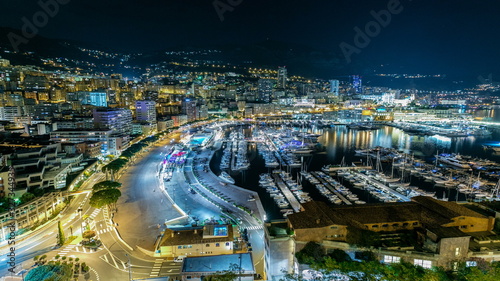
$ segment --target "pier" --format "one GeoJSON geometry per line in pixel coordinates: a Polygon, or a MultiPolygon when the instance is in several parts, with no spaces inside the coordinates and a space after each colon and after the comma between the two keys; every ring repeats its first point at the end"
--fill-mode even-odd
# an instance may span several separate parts
{"type": "Polygon", "coordinates": [[[294,212],[298,212],[302,210],[302,206],[301,205],[296,198],[282,180],[279,176],[278,174],[274,173],[272,175],[277,185],[280,189],[294,211],[294,212]]]}
{"type": "Polygon", "coordinates": [[[339,166],[337,167],[328,167],[328,171],[326,172],[336,172],[342,170],[368,170],[372,169],[372,166],[349,166],[345,167],[339,166]]]}
{"type": "Polygon", "coordinates": [[[388,193],[390,193],[401,200],[405,202],[407,202],[411,201],[410,198],[401,194],[379,182],[361,173],[356,174],[367,182],[369,182],[373,185],[382,190],[388,193]]]}
{"type": "Polygon", "coordinates": [[[311,175],[315,177],[318,180],[327,188],[333,193],[339,197],[346,205],[352,205],[352,202],[347,199],[339,192],[327,181],[324,178],[320,177],[315,173],[317,172],[311,172],[311,175]]]}

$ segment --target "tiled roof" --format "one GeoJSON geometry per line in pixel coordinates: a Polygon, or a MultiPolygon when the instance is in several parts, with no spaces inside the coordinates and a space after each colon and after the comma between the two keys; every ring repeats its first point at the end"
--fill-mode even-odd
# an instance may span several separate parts
{"type": "Polygon", "coordinates": [[[438,200],[430,197],[422,196],[412,197],[412,201],[416,202],[419,204],[435,213],[439,214],[451,220],[453,218],[461,216],[465,216],[481,218],[485,218],[487,217],[463,206],[459,204],[452,202],[438,200]]]}
{"type": "Polygon", "coordinates": [[[445,202],[429,197],[418,196],[413,198],[413,202],[374,204],[343,206],[328,206],[325,202],[313,201],[303,204],[304,210],[305,211],[289,215],[288,220],[294,229],[317,228],[333,225],[357,225],[412,221],[419,221],[424,224],[433,227],[438,227],[451,222],[452,219],[461,216],[465,216],[481,218],[487,217],[453,202],[445,202]]]}
{"type": "Polygon", "coordinates": [[[466,237],[470,236],[470,235],[463,232],[458,229],[459,228],[453,227],[439,227],[435,228],[427,228],[427,230],[435,234],[439,238],[447,238],[462,237],[466,237]]]}
{"type": "Polygon", "coordinates": [[[421,218],[421,207],[417,204],[409,202],[407,203],[372,204],[354,206],[336,207],[332,208],[333,211],[338,213],[341,217],[357,221],[363,224],[378,223],[385,222],[389,223],[393,222],[412,221],[419,221],[421,218]]]}
{"type": "Polygon", "coordinates": [[[295,229],[308,228],[313,228],[324,227],[335,224],[340,225],[346,225],[347,221],[346,221],[341,217],[336,215],[324,202],[318,201],[311,201],[302,205],[305,211],[288,215],[288,219],[295,229]]]}

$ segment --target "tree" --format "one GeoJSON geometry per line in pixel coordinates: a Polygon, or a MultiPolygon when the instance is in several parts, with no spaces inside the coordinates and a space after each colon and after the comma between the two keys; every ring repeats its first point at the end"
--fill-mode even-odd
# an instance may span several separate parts
{"type": "Polygon", "coordinates": [[[27,203],[28,202],[32,200],[36,197],[35,195],[29,192],[27,192],[23,194],[20,198],[21,204],[27,203]]]}
{"type": "Polygon", "coordinates": [[[209,281],[233,281],[237,279],[240,269],[238,265],[234,264],[231,264],[229,269],[227,270],[221,271],[217,271],[216,273],[209,276],[204,277],[202,280],[209,281]]]}
{"type": "Polygon", "coordinates": [[[478,281],[487,281],[500,280],[500,262],[493,262],[488,264],[482,259],[475,259],[477,266],[465,266],[465,264],[462,264],[457,273],[457,280],[478,281]]]}
{"type": "Polygon", "coordinates": [[[339,249],[334,249],[328,256],[334,259],[339,262],[350,261],[351,261],[351,259],[349,255],[344,251],[339,249]]]}
{"type": "MultiPolygon", "coordinates": [[[[420,280],[439,281],[456,280],[447,275],[444,269],[436,267],[428,269],[406,262],[386,264],[383,264],[377,261],[365,261],[361,262],[351,261],[338,262],[330,257],[326,257],[324,263],[318,263],[311,266],[316,270],[322,272],[325,277],[336,275],[341,274],[349,277],[350,280],[357,281],[393,281],[420,280]]],[[[324,278],[325,280],[329,280],[329,278],[324,278]]]]}
{"type": "Polygon", "coordinates": [[[295,254],[296,257],[299,263],[304,264],[309,264],[309,265],[320,262],[324,262],[323,261],[325,255],[325,251],[323,247],[318,243],[314,242],[308,242],[304,247],[304,248],[295,254]]]}
{"type": "Polygon", "coordinates": [[[418,266],[414,266],[413,264],[403,261],[399,263],[392,263],[386,266],[382,266],[381,269],[383,273],[387,280],[398,280],[402,281],[411,280],[426,280],[422,278],[426,275],[427,270],[422,267],[418,266]]]}
{"type": "Polygon", "coordinates": [[[120,190],[116,189],[104,189],[106,190],[101,190],[96,192],[92,194],[89,201],[89,205],[95,208],[101,208],[105,206],[109,208],[116,208],[116,203],[121,196],[121,194],[120,190]]]}
{"type": "Polygon", "coordinates": [[[364,251],[360,252],[356,252],[355,256],[355,260],[356,259],[364,261],[376,261],[377,259],[376,255],[371,251],[364,251]]]}
{"type": "Polygon", "coordinates": [[[58,244],[60,245],[64,245],[66,239],[65,236],[64,232],[61,222],[62,221],[58,221],[58,244]]]}
{"type": "Polygon", "coordinates": [[[121,183],[112,181],[101,181],[103,182],[96,183],[93,187],[93,192],[96,192],[102,190],[117,188],[119,188],[123,185],[121,183]]]}
{"type": "Polygon", "coordinates": [[[94,237],[96,236],[96,235],[95,231],[89,230],[82,232],[82,238],[85,239],[89,240],[94,237]]]}
{"type": "Polygon", "coordinates": [[[55,265],[44,265],[36,267],[29,271],[27,275],[25,276],[24,280],[36,281],[57,280],[65,281],[67,280],[71,280],[72,276],[72,268],[68,265],[55,265]]]}

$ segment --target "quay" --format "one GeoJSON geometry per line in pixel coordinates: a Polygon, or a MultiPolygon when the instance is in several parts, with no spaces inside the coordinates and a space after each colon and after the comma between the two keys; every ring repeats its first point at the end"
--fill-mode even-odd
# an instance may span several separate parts
{"type": "Polygon", "coordinates": [[[345,167],[340,166],[336,167],[328,167],[327,170],[328,168],[327,172],[335,172],[343,170],[371,170],[372,168],[372,166],[349,166],[345,167]]]}
{"type": "Polygon", "coordinates": [[[382,190],[388,193],[390,193],[401,200],[405,202],[407,202],[411,201],[409,197],[403,195],[390,188],[379,182],[361,173],[357,173],[358,176],[362,178],[367,182],[369,182],[373,185],[382,190]]]}
{"type": "Polygon", "coordinates": [[[294,212],[298,212],[302,210],[302,206],[301,205],[292,193],[279,176],[278,174],[274,173],[272,175],[275,181],[285,197],[287,199],[291,206],[294,211],[294,212]]]}
{"type": "Polygon", "coordinates": [[[347,199],[339,192],[327,181],[323,178],[318,176],[316,172],[311,172],[312,177],[313,176],[318,180],[327,188],[333,193],[337,196],[347,205],[352,205],[352,202],[347,199]]]}

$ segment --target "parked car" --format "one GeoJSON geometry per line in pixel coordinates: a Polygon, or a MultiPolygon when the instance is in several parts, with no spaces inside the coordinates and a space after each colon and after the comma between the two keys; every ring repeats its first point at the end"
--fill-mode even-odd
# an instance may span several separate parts
{"type": "Polygon", "coordinates": [[[183,261],[186,256],[184,255],[180,255],[182,256],[175,257],[173,261],[176,262],[183,262],[183,261]]]}

